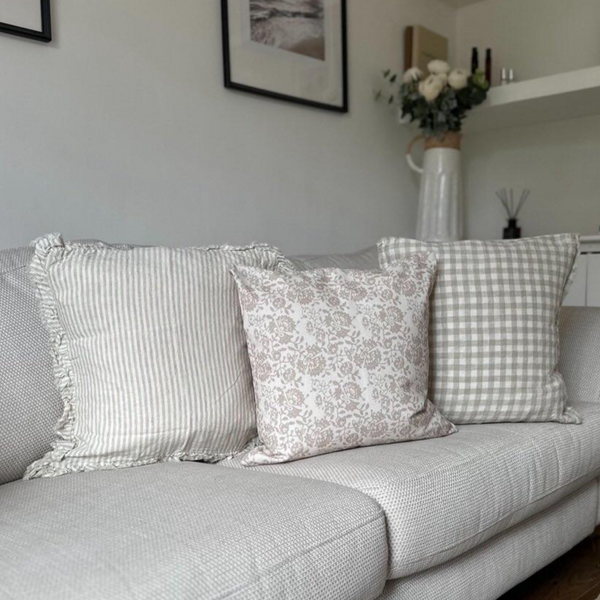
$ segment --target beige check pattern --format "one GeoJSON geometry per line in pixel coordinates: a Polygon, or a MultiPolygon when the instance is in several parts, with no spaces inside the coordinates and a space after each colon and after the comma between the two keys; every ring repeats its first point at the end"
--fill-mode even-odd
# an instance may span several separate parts
{"type": "Polygon", "coordinates": [[[438,260],[438,274],[431,300],[429,396],[447,418],[457,424],[494,422],[549,421],[577,424],[580,420],[576,412],[566,406],[567,394],[563,379],[557,370],[559,354],[558,313],[573,276],[573,268],[578,252],[578,239],[575,235],[561,234],[511,241],[468,241],[453,243],[427,243],[409,239],[389,238],[381,240],[378,247],[380,264],[384,269],[413,252],[434,252],[438,260]]]}

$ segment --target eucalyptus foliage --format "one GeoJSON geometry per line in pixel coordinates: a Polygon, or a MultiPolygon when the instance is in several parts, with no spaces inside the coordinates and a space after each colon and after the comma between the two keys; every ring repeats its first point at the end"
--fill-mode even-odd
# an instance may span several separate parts
{"type": "Polygon", "coordinates": [[[434,99],[428,100],[423,94],[423,80],[419,77],[404,77],[403,81],[399,80],[398,76],[387,69],[383,74],[384,81],[389,89],[389,93],[378,92],[377,97],[385,101],[389,104],[398,104],[401,109],[402,119],[408,118],[410,122],[417,122],[424,136],[441,138],[448,132],[460,132],[464,120],[471,109],[485,101],[489,89],[489,85],[482,71],[477,71],[474,75],[470,75],[461,89],[457,89],[449,85],[446,77],[441,90],[434,99]]]}

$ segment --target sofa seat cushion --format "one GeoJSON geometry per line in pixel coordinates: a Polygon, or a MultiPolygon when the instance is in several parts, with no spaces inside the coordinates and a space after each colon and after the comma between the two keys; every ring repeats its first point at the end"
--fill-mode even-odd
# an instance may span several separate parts
{"type": "MultiPolygon", "coordinates": [[[[443,438],[355,449],[306,459],[287,464],[252,467],[253,472],[268,472],[328,481],[349,486],[368,494],[382,506],[387,518],[390,558],[389,578],[394,579],[416,573],[454,558],[501,532],[550,506],[596,477],[600,472],[600,403],[577,403],[576,408],[584,419],[581,425],[542,423],[493,424],[461,426],[457,434],[443,438]]],[[[219,463],[231,467],[241,467],[241,457],[219,463]]]]}
{"type": "Polygon", "coordinates": [[[213,465],[188,463],[162,463],[124,470],[90,472],[38,480],[13,482],[0,487],[0,598],[22,599],[131,600],[135,598],[168,600],[249,599],[375,599],[383,589],[387,567],[387,548],[384,516],[379,506],[367,496],[340,486],[254,472],[232,470],[213,465]]]}

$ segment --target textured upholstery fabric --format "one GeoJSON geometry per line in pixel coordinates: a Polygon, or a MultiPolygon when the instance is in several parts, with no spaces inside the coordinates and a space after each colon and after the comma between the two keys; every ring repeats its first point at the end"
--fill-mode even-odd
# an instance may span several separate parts
{"type": "Polygon", "coordinates": [[[388,272],[333,269],[321,269],[301,272],[279,273],[254,267],[237,266],[232,269],[238,288],[254,381],[259,444],[244,456],[244,465],[279,463],[349,448],[442,436],[454,433],[456,429],[427,398],[428,378],[428,355],[429,298],[435,275],[436,261],[432,254],[413,254],[388,272]]]}
{"type": "Polygon", "coordinates": [[[372,600],[384,589],[387,560],[385,521],[380,508],[368,497],[342,487],[284,477],[226,469],[214,465],[183,463],[162,463],[134,469],[82,473],[63,477],[13,482],[0,487],[0,597],[15,600],[134,600],[323,600],[372,600]]]}
{"type": "Polygon", "coordinates": [[[563,376],[566,384],[569,400],[573,402],[600,402],[600,308],[564,307],[561,312],[560,325],[560,340],[561,354],[559,364],[559,370],[563,376]]]}
{"type": "MultiPolygon", "coordinates": [[[[390,553],[390,579],[406,576],[443,563],[467,551],[504,530],[545,509],[597,477],[600,472],[600,404],[581,403],[576,405],[583,418],[582,425],[542,423],[494,424],[461,426],[457,434],[442,438],[354,449],[279,465],[249,467],[253,470],[323,480],[350,486],[371,496],[383,507],[387,518],[390,553]]],[[[241,459],[235,458],[219,464],[241,467],[241,459]]]]}
{"type": "Polygon", "coordinates": [[[34,289],[29,278],[29,267],[33,254],[32,247],[0,251],[0,484],[22,477],[28,465],[49,450],[54,436],[53,429],[62,412],[62,403],[54,382],[48,339],[48,335],[41,321],[34,289]]]}
{"type": "Polygon", "coordinates": [[[229,270],[234,264],[278,268],[286,262],[277,250],[266,246],[205,248],[115,247],[102,244],[64,243],[59,235],[52,234],[38,240],[30,271],[40,300],[41,313],[50,334],[56,381],[65,406],[52,451],[28,468],[26,477],[51,476],[70,472],[143,465],[162,460],[217,460],[240,451],[256,433],[252,381],[236,287],[229,270]]]}
{"type": "Polygon", "coordinates": [[[578,239],[575,235],[564,234],[506,241],[468,241],[453,243],[429,243],[397,238],[384,239],[378,244],[381,268],[386,268],[406,255],[415,252],[435,252],[438,260],[438,274],[431,301],[430,352],[430,398],[450,421],[457,424],[493,422],[544,421],[577,423],[579,418],[566,403],[567,396],[564,382],[557,370],[559,355],[558,317],[563,298],[569,287],[578,250],[578,239]]]}
{"type": "Polygon", "coordinates": [[[288,258],[297,270],[308,270],[320,268],[331,268],[354,269],[364,270],[375,269],[379,269],[378,253],[376,245],[355,253],[347,254],[337,254],[316,256],[301,256],[288,258]]]}
{"type": "Polygon", "coordinates": [[[562,502],[495,537],[469,552],[442,565],[409,577],[388,582],[380,600],[496,600],[504,593],[569,550],[593,531],[597,492],[593,483],[581,489],[562,502]]]}
{"type": "Polygon", "coordinates": [[[600,525],[600,479],[597,480],[598,488],[598,496],[599,500],[598,503],[598,507],[597,516],[596,525],[600,525]]]}

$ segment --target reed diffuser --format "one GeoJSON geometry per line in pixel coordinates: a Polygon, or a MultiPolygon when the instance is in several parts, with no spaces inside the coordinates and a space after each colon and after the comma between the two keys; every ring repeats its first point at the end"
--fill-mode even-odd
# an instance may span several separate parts
{"type": "Polygon", "coordinates": [[[508,226],[503,231],[503,239],[517,239],[521,238],[521,229],[518,225],[518,217],[530,194],[530,189],[524,189],[519,199],[516,203],[513,190],[503,188],[495,193],[500,200],[507,214],[508,220],[508,226]]]}

